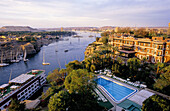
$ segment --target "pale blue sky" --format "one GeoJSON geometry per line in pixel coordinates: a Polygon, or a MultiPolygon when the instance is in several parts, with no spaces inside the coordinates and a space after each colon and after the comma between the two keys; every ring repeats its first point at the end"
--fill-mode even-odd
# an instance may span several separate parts
{"type": "Polygon", "coordinates": [[[136,26],[167,26],[170,21],[170,0],[0,0],[0,26],[13,25],[26,25],[31,26],[36,28],[41,27],[45,28],[48,27],[54,27],[85,26],[136,26]]]}

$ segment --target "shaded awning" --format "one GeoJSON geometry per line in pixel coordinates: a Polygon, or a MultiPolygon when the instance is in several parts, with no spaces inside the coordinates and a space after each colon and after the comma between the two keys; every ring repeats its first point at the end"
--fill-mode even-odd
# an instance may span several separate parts
{"type": "Polygon", "coordinates": [[[9,86],[9,84],[4,84],[0,86],[0,89],[3,89],[9,86]]]}
{"type": "Polygon", "coordinates": [[[9,88],[14,89],[15,89],[19,87],[19,86],[14,85],[9,88]]]}
{"type": "Polygon", "coordinates": [[[135,51],[131,51],[123,50],[119,50],[119,52],[126,53],[128,54],[135,53],[135,51]]]}
{"type": "Polygon", "coordinates": [[[19,76],[11,80],[10,79],[10,83],[15,83],[22,84],[26,82],[28,80],[35,76],[36,75],[34,75],[23,74],[19,76]]]}

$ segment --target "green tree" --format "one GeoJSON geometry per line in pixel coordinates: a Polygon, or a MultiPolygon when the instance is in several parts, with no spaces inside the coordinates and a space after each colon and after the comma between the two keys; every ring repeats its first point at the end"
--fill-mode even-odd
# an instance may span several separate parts
{"type": "Polygon", "coordinates": [[[97,97],[93,95],[92,91],[90,90],[85,90],[84,92],[80,93],[69,93],[66,91],[61,91],[57,94],[56,94],[50,98],[49,104],[48,105],[49,111],[67,111],[65,110],[72,111],[86,111],[90,109],[90,111],[102,111],[103,109],[103,107],[100,107],[98,103],[97,102],[97,97]]]}
{"type": "Polygon", "coordinates": [[[75,61],[72,61],[67,64],[66,65],[66,69],[68,74],[73,70],[78,69],[82,69],[83,67],[82,63],[77,60],[73,60],[75,61]]]}
{"type": "Polygon", "coordinates": [[[91,88],[95,87],[95,84],[93,82],[89,82],[93,80],[94,74],[88,72],[87,70],[83,69],[79,69],[77,70],[73,70],[66,78],[64,84],[66,89],[69,90],[69,93],[78,92],[82,92],[86,90],[87,89],[93,89],[91,88]]]}
{"type": "Polygon", "coordinates": [[[135,58],[131,58],[127,60],[127,65],[129,69],[130,78],[133,80],[134,80],[134,78],[139,71],[138,71],[140,67],[140,65],[141,63],[139,59],[135,58]]]}
{"type": "Polygon", "coordinates": [[[71,93],[70,95],[70,99],[71,101],[69,103],[69,109],[67,110],[72,111],[89,111],[87,110],[94,111],[103,111],[103,107],[99,106],[99,104],[97,102],[97,96],[96,96],[91,92],[93,91],[86,89],[88,90],[83,91],[85,92],[79,93],[71,93]]]}
{"type": "Polygon", "coordinates": [[[91,61],[92,63],[91,58],[87,58],[87,60],[86,58],[84,62],[85,64],[85,68],[89,71],[90,71],[91,61]]]}
{"type": "Polygon", "coordinates": [[[95,65],[92,64],[90,68],[91,72],[93,72],[93,74],[96,69],[95,65]]]}
{"type": "Polygon", "coordinates": [[[150,97],[143,102],[142,110],[145,111],[169,111],[170,109],[170,101],[165,99],[160,96],[156,95],[154,95],[150,97]]]}
{"type": "Polygon", "coordinates": [[[49,111],[66,111],[66,107],[67,109],[69,105],[68,106],[69,96],[68,92],[64,91],[59,91],[59,92],[51,97],[49,101],[48,107],[49,111]]]}
{"type": "Polygon", "coordinates": [[[102,43],[106,45],[108,42],[108,38],[106,37],[102,37],[102,43]]]}
{"type": "Polygon", "coordinates": [[[62,82],[63,78],[63,75],[60,73],[59,73],[58,69],[53,70],[50,74],[49,72],[49,75],[47,77],[47,81],[53,86],[54,84],[54,86],[58,84],[56,83],[62,82]]]}
{"type": "Polygon", "coordinates": [[[139,29],[134,32],[134,36],[137,37],[141,38],[148,37],[149,37],[149,32],[145,31],[145,29],[143,28],[141,28],[139,29]]]}
{"type": "Polygon", "coordinates": [[[67,70],[66,69],[62,69],[58,72],[61,74],[62,74],[63,82],[66,76],[67,72],[67,70]]]}
{"type": "Polygon", "coordinates": [[[19,103],[21,102],[15,99],[11,99],[11,103],[8,109],[10,111],[24,111],[25,109],[25,103],[19,103]]]}
{"type": "Polygon", "coordinates": [[[113,61],[113,65],[116,57],[116,52],[118,51],[118,47],[114,47],[112,48],[113,52],[113,57],[114,55],[113,61]]]}
{"type": "Polygon", "coordinates": [[[155,64],[157,68],[157,75],[161,69],[166,65],[163,63],[158,62],[158,63],[155,64]]]}
{"type": "Polygon", "coordinates": [[[117,60],[118,63],[121,64],[123,63],[123,61],[121,57],[118,57],[117,60]]]}
{"type": "Polygon", "coordinates": [[[48,97],[55,93],[55,88],[53,87],[49,87],[47,91],[44,93],[42,93],[42,97],[40,97],[44,100],[48,97]]]}
{"type": "Polygon", "coordinates": [[[106,37],[110,35],[110,33],[111,32],[107,31],[102,33],[101,34],[102,37],[106,37]]]}
{"type": "Polygon", "coordinates": [[[98,37],[96,37],[96,42],[98,42],[100,38],[98,37]]]}
{"type": "Polygon", "coordinates": [[[154,83],[154,88],[157,89],[162,92],[169,95],[170,93],[170,65],[166,67],[161,70],[162,71],[162,75],[161,73],[159,80],[158,78],[155,84],[154,83]]]}

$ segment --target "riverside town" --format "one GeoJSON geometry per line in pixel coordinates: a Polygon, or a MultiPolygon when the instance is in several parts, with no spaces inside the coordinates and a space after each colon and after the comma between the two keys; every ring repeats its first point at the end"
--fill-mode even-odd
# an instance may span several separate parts
{"type": "Polygon", "coordinates": [[[79,1],[71,0],[58,1],[54,0],[46,0],[42,1],[36,0],[1,0],[0,5],[1,9],[0,14],[0,40],[0,111],[170,111],[170,14],[170,1],[166,0],[149,1],[145,0],[105,0],[83,0],[79,1]]]}

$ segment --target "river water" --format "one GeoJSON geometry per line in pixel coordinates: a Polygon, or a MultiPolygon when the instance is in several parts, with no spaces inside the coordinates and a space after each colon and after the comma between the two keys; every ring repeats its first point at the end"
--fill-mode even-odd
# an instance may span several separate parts
{"type": "Polygon", "coordinates": [[[41,49],[41,51],[32,57],[28,58],[30,60],[26,62],[21,61],[18,63],[13,63],[6,67],[0,67],[0,85],[6,83],[8,83],[10,75],[11,69],[12,71],[11,79],[12,79],[33,69],[41,69],[45,70],[47,75],[48,75],[49,72],[52,71],[57,68],[65,68],[65,64],[69,63],[70,61],[77,60],[82,61],[84,58],[84,53],[85,49],[88,45],[89,44],[96,40],[96,38],[94,37],[89,37],[89,35],[100,37],[100,33],[84,32],[78,32],[77,31],[78,35],[84,36],[81,38],[74,38],[70,36],[66,37],[64,37],[64,40],[58,41],[52,43],[47,46],[43,46],[41,49]],[[44,66],[42,65],[43,57],[43,52],[45,52],[45,61],[49,63],[50,63],[50,65],[44,66]],[[68,52],[63,51],[65,50],[68,50],[68,52]],[[56,51],[57,49],[57,53],[56,51]]]}

